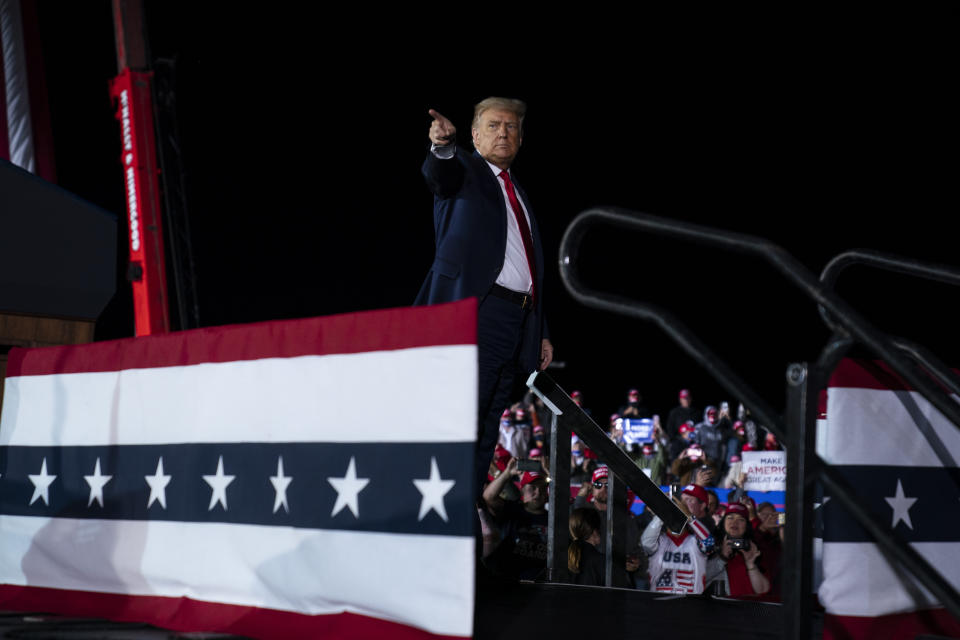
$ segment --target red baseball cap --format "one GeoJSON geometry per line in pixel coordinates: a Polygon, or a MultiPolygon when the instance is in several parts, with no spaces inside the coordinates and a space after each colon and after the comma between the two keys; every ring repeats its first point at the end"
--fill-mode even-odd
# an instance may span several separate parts
{"type": "Polygon", "coordinates": [[[687,389],[681,389],[679,393],[679,398],[689,398],[690,396],[690,391],[687,389]]]}
{"type": "Polygon", "coordinates": [[[708,495],[705,489],[701,486],[694,484],[689,484],[682,489],[682,494],[693,496],[705,504],[708,502],[708,495]]]}
{"type": "Polygon", "coordinates": [[[592,477],[592,481],[596,482],[601,479],[606,479],[609,475],[609,468],[606,466],[598,466],[593,472],[592,477]]]}
{"type": "Polygon", "coordinates": [[[519,483],[521,488],[532,482],[543,479],[542,473],[534,472],[525,472],[521,478],[519,483]]]}
{"type": "Polygon", "coordinates": [[[748,511],[745,505],[735,502],[727,505],[726,509],[725,514],[738,514],[742,516],[746,519],[748,519],[748,511]]]}

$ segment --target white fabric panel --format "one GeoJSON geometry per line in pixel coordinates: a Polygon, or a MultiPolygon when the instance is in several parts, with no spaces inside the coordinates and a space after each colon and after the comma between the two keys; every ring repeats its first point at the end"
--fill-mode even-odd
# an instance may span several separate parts
{"type": "MultiPolygon", "coordinates": [[[[842,465],[884,465],[943,466],[941,461],[925,438],[921,437],[912,418],[894,392],[887,390],[852,388],[830,388],[828,392],[827,424],[818,435],[818,452],[828,463],[842,465]]],[[[960,431],[916,392],[902,392],[910,395],[948,450],[960,455],[960,431]]]]}
{"type": "Polygon", "coordinates": [[[221,442],[470,442],[476,438],[476,346],[452,345],[347,354],[277,358],[107,372],[22,376],[6,379],[0,437],[0,445],[47,446],[221,442]]]}
{"type": "Polygon", "coordinates": [[[0,575],[6,584],[147,596],[189,597],[199,600],[313,614],[328,614],[348,611],[419,627],[435,633],[463,636],[472,635],[474,541],[472,537],[425,536],[212,523],[73,519],[12,516],[0,516],[0,575]]]}
{"type": "MultiPolygon", "coordinates": [[[[830,614],[841,615],[875,616],[899,613],[939,606],[935,598],[905,571],[888,562],[873,543],[839,543],[823,542],[823,579],[818,595],[830,614]]],[[[960,563],[957,559],[960,545],[950,542],[911,543],[914,549],[934,566],[952,585],[960,584],[960,563]]]]}

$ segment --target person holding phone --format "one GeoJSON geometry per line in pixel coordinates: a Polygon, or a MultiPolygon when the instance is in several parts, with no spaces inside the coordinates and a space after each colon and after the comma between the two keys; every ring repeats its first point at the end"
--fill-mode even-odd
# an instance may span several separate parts
{"type": "Polygon", "coordinates": [[[714,584],[718,595],[726,595],[734,597],[744,597],[757,596],[768,593],[771,588],[771,584],[761,560],[761,551],[754,540],[753,530],[748,518],[748,511],[744,505],[735,502],[728,505],[717,531],[717,552],[708,562],[706,579],[708,585],[714,584]]]}
{"type": "Polygon", "coordinates": [[[483,498],[501,532],[501,541],[497,548],[484,559],[485,565],[496,573],[507,577],[533,580],[538,578],[546,568],[548,515],[545,507],[548,497],[548,490],[545,475],[535,472],[521,472],[518,467],[518,459],[511,458],[503,472],[484,488],[483,498]],[[521,498],[520,503],[503,501],[496,499],[506,485],[518,478],[521,498]]]}

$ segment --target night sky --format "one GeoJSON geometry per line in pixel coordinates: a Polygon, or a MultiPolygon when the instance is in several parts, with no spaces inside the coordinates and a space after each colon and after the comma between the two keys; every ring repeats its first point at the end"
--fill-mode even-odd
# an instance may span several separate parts
{"type": "MultiPolygon", "coordinates": [[[[881,26],[854,19],[787,32],[781,23],[760,32],[729,32],[703,40],[684,28],[675,38],[645,39],[649,24],[627,38],[592,28],[536,31],[537,41],[483,31],[437,35],[443,20],[405,31],[315,13],[238,11],[227,4],[199,13],[192,3],[148,3],[152,56],[177,59],[177,99],[199,289],[201,323],[206,326],[410,305],[433,258],[432,197],[420,177],[432,107],[452,119],[468,145],[472,104],[491,94],[523,98],[529,104],[525,135],[514,169],[541,224],[549,268],[545,296],[557,358],[567,366],[554,374],[567,390],[581,389],[597,416],[611,412],[635,385],[653,410],[668,412],[680,387],[690,387],[699,406],[729,398],[655,327],[581,307],[564,291],[556,264],[562,231],[579,212],[596,205],[612,205],[771,238],[818,274],[832,255],[854,247],[878,249],[935,262],[957,264],[952,220],[957,213],[956,47],[935,30],[936,19],[917,26],[893,16],[881,26]]],[[[784,371],[788,362],[815,359],[828,334],[811,303],[763,262],[715,249],[651,236],[603,230],[590,236],[584,248],[584,278],[592,285],[657,303],[678,315],[779,409],[784,403],[784,371]]],[[[42,3],[39,10],[60,186],[125,218],[119,134],[106,86],[116,70],[110,3],[42,3]]],[[[951,288],[857,268],[845,274],[838,291],[884,330],[925,342],[954,364],[960,361],[954,333],[956,307],[951,288]]],[[[129,286],[122,282],[97,326],[98,340],[129,336],[134,330],[129,286]]]]}

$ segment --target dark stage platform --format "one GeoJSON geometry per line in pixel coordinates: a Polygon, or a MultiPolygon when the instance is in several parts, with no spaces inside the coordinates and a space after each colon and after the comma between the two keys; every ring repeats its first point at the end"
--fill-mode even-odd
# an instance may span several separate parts
{"type": "MultiPolygon", "coordinates": [[[[748,602],[702,596],[677,596],[632,590],[556,584],[510,583],[490,583],[480,587],[475,630],[477,638],[482,640],[528,638],[664,638],[674,639],[691,638],[717,640],[727,638],[741,640],[782,638],[783,634],[781,604],[748,602]]],[[[812,637],[821,638],[821,618],[817,619],[812,637]]]]}
{"type": "MultiPolygon", "coordinates": [[[[484,580],[479,586],[476,617],[475,638],[482,640],[529,638],[549,638],[554,639],[602,637],[608,639],[649,638],[715,640],[764,640],[782,637],[781,606],[777,604],[749,602],[698,596],[675,596],[631,590],[556,584],[518,583],[484,580]]],[[[240,636],[217,634],[182,634],[157,629],[146,625],[17,613],[0,613],[0,639],[27,638],[34,640],[104,639],[115,640],[205,639],[234,640],[240,636]]],[[[817,616],[811,638],[820,638],[822,618],[817,616]]]]}

